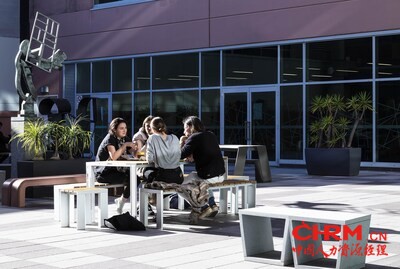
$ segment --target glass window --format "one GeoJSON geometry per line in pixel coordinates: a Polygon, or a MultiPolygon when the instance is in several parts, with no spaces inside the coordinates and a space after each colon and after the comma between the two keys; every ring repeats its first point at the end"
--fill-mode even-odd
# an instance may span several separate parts
{"type": "Polygon", "coordinates": [[[148,57],[144,58],[135,58],[134,61],[134,68],[135,90],[149,90],[150,88],[150,59],[151,58],[148,57]]]}
{"type": "Polygon", "coordinates": [[[100,7],[109,7],[123,5],[141,3],[150,1],[154,1],[152,0],[94,0],[94,4],[96,5],[100,5],[100,7]]]}
{"type": "Polygon", "coordinates": [[[361,39],[356,39],[320,42],[311,43],[307,44],[307,81],[313,81],[347,80],[362,79],[368,79],[372,78],[372,38],[363,38],[361,39]]]}
{"type": "Polygon", "coordinates": [[[400,162],[400,110],[400,94],[399,90],[400,86],[400,81],[392,81],[388,82],[377,82],[377,103],[376,107],[377,117],[376,119],[377,123],[376,127],[377,151],[377,157],[376,161],[381,162],[400,162]]]}
{"type": "Polygon", "coordinates": [[[112,118],[120,117],[126,120],[127,121],[128,133],[129,136],[132,132],[132,99],[131,101],[132,96],[130,93],[128,94],[114,94],[112,97],[112,118]]]}
{"type": "MultiPolygon", "coordinates": [[[[364,91],[368,93],[372,96],[372,83],[349,83],[347,84],[339,84],[317,85],[311,85],[307,87],[307,122],[309,123],[311,118],[314,117],[311,113],[309,108],[311,100],[316,96],[320,95],[324,96],[328,94],[338,94],[343,95],[346,99],[360,92],[364,91]]],[[[372,161],[372,111],[367,111],[362,121],[359,125],[357,129],[353,140],[352,147],[358,147],[362,148],[362,161],[372,161]]],[[[353,126],[351,124],[350,128],[353,126]]]]}
{"type": "Polygon", "coordinates": [[[202,101],[201,106],[202,108],[201,119],[206,129],[212,132],[217,136],[219,141],[220,131],[220,90],[219,89],[215,90],[203,90],[201,93],[201,99],[202,101]]]}
{"type": "Polygon", "coordinates": [[[201,55],[202,73],[201,71],[202,79],[202,87],[206,87],[219,86],[220,84],[220,51],[216,51],[214,52],[203,52],[201,55]]]}
{"type": "Polygon", "coordinates": [[[255,48],[231,50],[223,51],[223,85],[226,86],[247,85],[266,84],[277,83],[277,47],[263,47],[261,48],[255,48]]]}
{"type": "Polygon", "coordinates": [[[281,138],[280,139],[281,146],[280,146],[282,159],[288,159],[299,160],[303,159],[303,115],[302,90],[302,86],[288,86],[286,87],[281,87],[280,94],[280,123],[281,127],[280,134],[281,138]]]}
{"type": "Polygon", "coordinates": [[[153,57],[153,89],[162,89],[185,88],[194,88],[199,86],[199,60],[198,53],[191,53],[187,54],[168,55],[153,57]]]}
{"type": "Polygon", "coordinates": [[[132,87],[132,60],[130,59],[125,59],[123,60],[116,60],[112,61],[113,67],[112,75],[113,75],[112,83],[112,87],[113,91],[131,91],[132,87]]]}
{"type": "Polygon", "coordinates": [[[93,86],[92,91],[95,92],[109,92],[110,90],[111,73],[110,70],[111,70],[110,65],[110,61],[102,61],[98,62],[93,62],[92,65],[92,84],[93,86]]]}
{"type": "Polygon", "coordinates": [[[175,134],[179,137],[183,134],[183,127],[182,122],[185,117],[192,115],[198,115],[199,109],[198,91],[196,89],[195,91],[163,92],[157,92],[153,93],[153,115],[156,115],[162,117],[166,123],[169,131],[175,134]]]}
{"type": "MultiPolygon", "coordinates": [[[[78,101],[76,93],[76,83],[75,79],[76,75],[75,73],[76,67],[75,69],[76,64],[65,64],[63,68],[64,68],[64,85],[63,98],[64,98],[68,100],[71,106],[71,111],[74,115],[75,114],[76,108],[75,106],[77,105],[78,101]]],[[[39,101],[38,104],[39,106],[39,101]]]]}
{"type": "Polygon", "coordinates": [[[377,65],[376,69],[377,75],[375,76],[379,78],[396,77],[400,77],[400,34],[395,36],[385,36],[376,38],[377,54],[377,65]]]}
{"type": "Polygon", "coordinates": [[[146,117],[150,115],[150,93],[135,93],[134,96],[134,133],[137,132],[142,125],[143,121],[146,117]]]}
{"type": "Polygon", "coordinates": [[[282,83],[298,82],[302,82],[302,44],[295,44],[289,45],[281,46],[281,75],[280,73],[282,83]]]}
{"type": "Polygon", "coordinates": [[[90,63],[78,63],[77,66],[77,90],[76,88],[77,93],[89,93],[90,91],[90,63]]]}

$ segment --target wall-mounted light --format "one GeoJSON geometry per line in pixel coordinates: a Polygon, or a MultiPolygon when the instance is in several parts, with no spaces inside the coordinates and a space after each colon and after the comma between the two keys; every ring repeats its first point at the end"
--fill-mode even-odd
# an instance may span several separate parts
{"type": "Polygon", "coordinates": [[[40,95],[41,94],[48,94],[49,92],[49,87],[46,85],[39,88],[40,95]]]}

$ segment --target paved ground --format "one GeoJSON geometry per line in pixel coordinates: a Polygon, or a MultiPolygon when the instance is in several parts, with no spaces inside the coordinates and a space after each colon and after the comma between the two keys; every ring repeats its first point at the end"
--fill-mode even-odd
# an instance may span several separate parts
{"type": "MultiPolygon", "coordinates": [[[[73,228],[60,228],[59,223],[53,220],[52,200],[33,199],[28,201],[27,208],[21,209],[0,206],[0,268],[193,268],[284,268],[279,266],[244,261],[238,220],[237,216],[218,215],[215,219],[202,220],[199,225],[188,225],[187,213],[177,215],[175,211],[168,212],[166,220],[166,230],[149,229],[143,232],[119,233],[105,228],[100,231],[91,227],[84,231],[78,231],[73,228]]],[[[375,254],[367,257],[367,268],[400,268],[400,172],[362,171],[358,177],[326,177],[308,176],[304,169],[294,169],[272,168],[273,182],[259,184],[257,190],[257,206],[264,205],[352,212],[372,214],[371,230],[387,235],[387,240],[382,242],[370,242],[375,248],[378,244],[386,246],[387,256],[375,254]]],[[[283,223],[273,222],[274,232],[274,242],[279,249],[283,223]]],[[[110,196],[109,215],[116,213],[110,196]]],[[[253,168],[246,168],[247,173],[252,173],[253,168]]]]}

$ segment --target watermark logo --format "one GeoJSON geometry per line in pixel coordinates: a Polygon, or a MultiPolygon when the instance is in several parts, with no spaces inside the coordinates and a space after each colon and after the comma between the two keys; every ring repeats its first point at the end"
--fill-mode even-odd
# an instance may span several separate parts
{"type": "MultiPolygon", "coordinates": [[[[338,241],[343,240],[347,241],[349,238],[353,238],[357,241],[363,241],[363,234],[362,225],[358,225],[352,228],[347,225],[339,226],[341,225],[325,224],[321,230],[319,224],[310,224],[303,222],[301,224],[293,228],[292,235],[297,241],[310,241],[308,240],[316,241],[321,239],[325,241],[332,240],[338,241]]],[[[354,243],[350,245],[346,243],[338,246],[332,245],[328,250],[324,250],[322,244],[318,247],[314,244],[311,243],[306,246],[300,245],[291,249],[297,253],[302,252],[306,255],[315,256],[321,254],[326,258],[332,256],[338,255],[345,256],[369,256],[373,255],[380,256],[388,256],[385,244],[369,244],[363,245],[360,243],[354,243]]],[[[387,242],[387,234],[380,232],[369,232],[367,240],[375,242],[387,242]]]]}

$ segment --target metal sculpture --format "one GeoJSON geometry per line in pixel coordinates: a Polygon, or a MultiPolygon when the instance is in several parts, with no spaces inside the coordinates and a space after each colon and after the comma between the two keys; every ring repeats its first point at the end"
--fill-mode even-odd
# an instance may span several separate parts
{"type": "Polygon", "coordinates": [[[65,53],[58,49],[56,49],[59,27],[59,23],[42,14],[37,11],[35,18],[30,39],[31,40],[24,40],[20,43],[19,50],[15,59],[15,66],[16,70],[15,77],[15,85],[17,92],[22,100],[20,115],[28,117],[35,117],[34,106],[37,96],[37,92],[32,79],[32,66],[35,66],[45,71],[50,73],[52,69],[60,69],[67,57],[65,53]]]}

